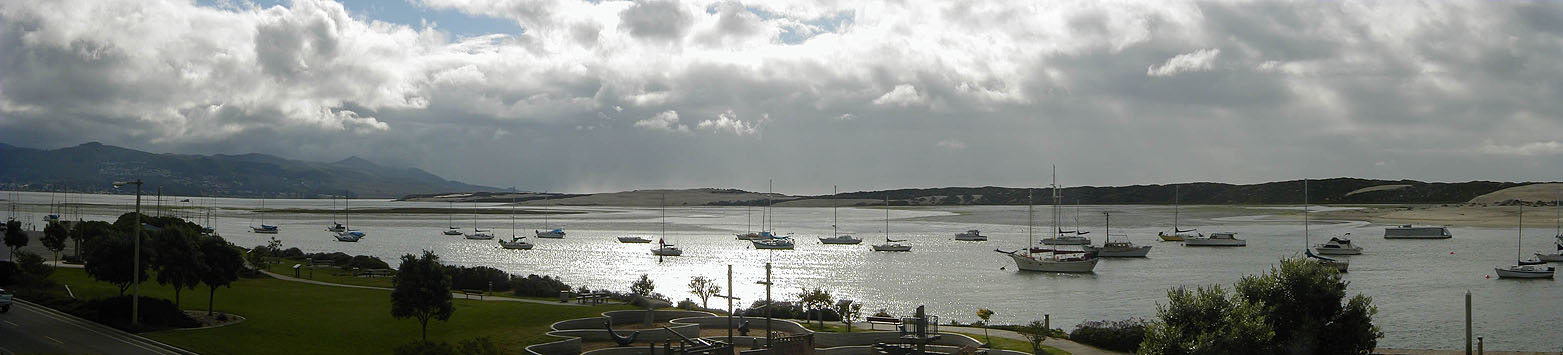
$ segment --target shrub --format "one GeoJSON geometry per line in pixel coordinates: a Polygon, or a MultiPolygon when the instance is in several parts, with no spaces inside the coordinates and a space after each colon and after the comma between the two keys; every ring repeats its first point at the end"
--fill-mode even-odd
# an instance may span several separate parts
{"type": "Polygon", "coordinates": [[[498,269],[482,266],[475,267],[453,266],[447,266],[445,270],[452,280],[454,289],[489,290],[491,285],[493,291],[509,291],[512,287],[510,280],[512,276],[498,269]]]}
{"type": "Polygon", "coordinates": [[[1124,352],[1136,352],[1144,337],[1146,326],[1146,321],[1132,318],[1118,321],[1088,321],[1080,323],[1068,336],[1071,340],[1109,350],[1124,352]]]}
{"type": "Polygon", "coordinates": [[[540,276],[534,274],[523,277],[516,276],[510,280],[511,288],[516,296],[545,297],[557,297],[560,291],[568,291],[572,289],[569,285],[558,279],[547,276],[540,276]]]}
{"type": "Polygon", "coordinates": [[[453,355],[457,354],[456,349],[448,343],[419,340],[415,341],[399,346],[393,350],[393,354],[398,355],[453,355]]]}
{"type": "Polygon", "coordinates": [[[350,267],[362,269],[390,269],[390,266],[384,261],[376,257],[363,255],[352,256],[346,264],[347,267],[350,267]]]}
{"type": "Polygon", "coordinates": [[[119,296],[108,298],[98,299],[85,302],[75,309],[74,314],[96,322],[131,331],[166,328],[188,328],[201,326],[199,322],[191,318],[170,301],[165,299],[142,297],[140,301],[139,317],[141,322],[139,329],[130,327],[129,322],[132,296],[119,296]]]}

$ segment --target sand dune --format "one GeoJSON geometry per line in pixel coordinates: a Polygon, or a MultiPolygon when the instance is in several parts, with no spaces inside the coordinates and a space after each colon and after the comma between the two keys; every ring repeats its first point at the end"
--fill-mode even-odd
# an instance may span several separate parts
{"type": "Polygon", "coordinates": [[[1484,203],[1489,204],[1512,200],[1531,201],[1554,201],[1559,200],[1559,193],[1563,193],[1563,183],[1545,183],[1541,184],[1534,184],[1509,188],[1497,191],[1476,197],[1467,203],[1484,203]]]}

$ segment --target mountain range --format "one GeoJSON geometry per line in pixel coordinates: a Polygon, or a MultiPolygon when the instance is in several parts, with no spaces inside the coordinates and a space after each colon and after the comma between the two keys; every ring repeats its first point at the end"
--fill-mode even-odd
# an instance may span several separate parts
{"type": "Polygon", "coordinates": [[[84,192],[113,192],[112,182],[137,179],[144,181],[143,192],[150,193],[160,186],[164,194],[193,196],[276,197],[307,198],[346,194],[359,198],[384,198],[415,194],[451,192],[500,191],[500,189],[448,180],[417,168],[386,167],[355,156],[331,163],[287,159],[265,154],[215,155],[157,154],[92,142],[71,147],[49,150],[25,148],[0,143],[0,189],[28,191],[66,190],[84,192]]]}

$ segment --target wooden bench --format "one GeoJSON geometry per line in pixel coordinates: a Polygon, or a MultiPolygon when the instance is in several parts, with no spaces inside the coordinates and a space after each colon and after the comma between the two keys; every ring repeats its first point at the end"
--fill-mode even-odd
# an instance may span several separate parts
{"type": "Polygon", "coordinates": [[[318,267],[322,266],[329,267],[334,267],[335,265],[332,260],[318,259],[320,260],[313,259],[307,261],[307,264],[312,267],[318,267]]]}
{"type": "Polygon", "coordinates": [[[602,304],[605,300],[609,298],[609,295],[605,294],[597,293],[590,293],[586,294],[580,294],[573,297],[582,304],[586,304],[589,302],[594,305],[598,305],[602,304]]]}
{"type": "Polygon", "coordinates": [[[388,269],[369,269],[367,270],[361,270],[356,273],[356,276],[367,277],[389,277],[395,275],[395,271],[388,269]]]}
{"type": "Polygon", "coordinates": [[[459,291],[468,299],[471,299],[471,296],[477,296],[481,301],[486,293],[486,292],[481,290],[467,289],[463,289],[459,291]]]}
{"type": "Polygon", "coordinates": [[[869,316],[864,319],[870,326],[871,330],[875,330],[874,327],[875,324],[880,324],[901,325],[901,319],[896,317],[885,317],[869,316]]]}

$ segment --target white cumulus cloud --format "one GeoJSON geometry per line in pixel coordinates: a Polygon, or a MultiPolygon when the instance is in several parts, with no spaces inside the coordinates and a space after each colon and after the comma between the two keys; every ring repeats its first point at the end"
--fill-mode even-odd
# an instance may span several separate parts
{"type": "Polygon", "coordinates": [[[736,115],[733,111],[729,110],[718,115],[718,118],[714,120],[704,120],[697,124],[698,128],[720,133],[731,133],[735,135],[748,135],[757,133],[757,128],[751,124],[737,119],[736,115]]]}
{"type": "Polygon", "coordinates": [[[922,102],[922,98],[915,87],[909,84],[901,84],[896,86],[890,91],[873,100],[873,104],[885,106],[897,106],[904,107],[922,102]]]}
{"type": "Polygon", "coordinates": [[[673,110],[668,110],[657,114],[649,118],[641,120],[635,122],[633,126],[648,129],[675,132],[689,132],[689,128],[686,125],[680,124],[679,116],[677,112],[673,110]]]}
{"type": "MultiPolygon", "coordinates": [[[[1220,49],[1204,49],[1193,52],[1178,55],[1169,59],[1160,66],[1152,66],[1147,69],[1147,75],[1157,77],[1165,77],[1187,72],[1207,71],[1211,70],[1213,63],[1217,57],[1221,53],[1220,49]]],[[[1275,66],[1270,63],[1265,63],[1261,68],[1267,68],[1275,66]]]]}

